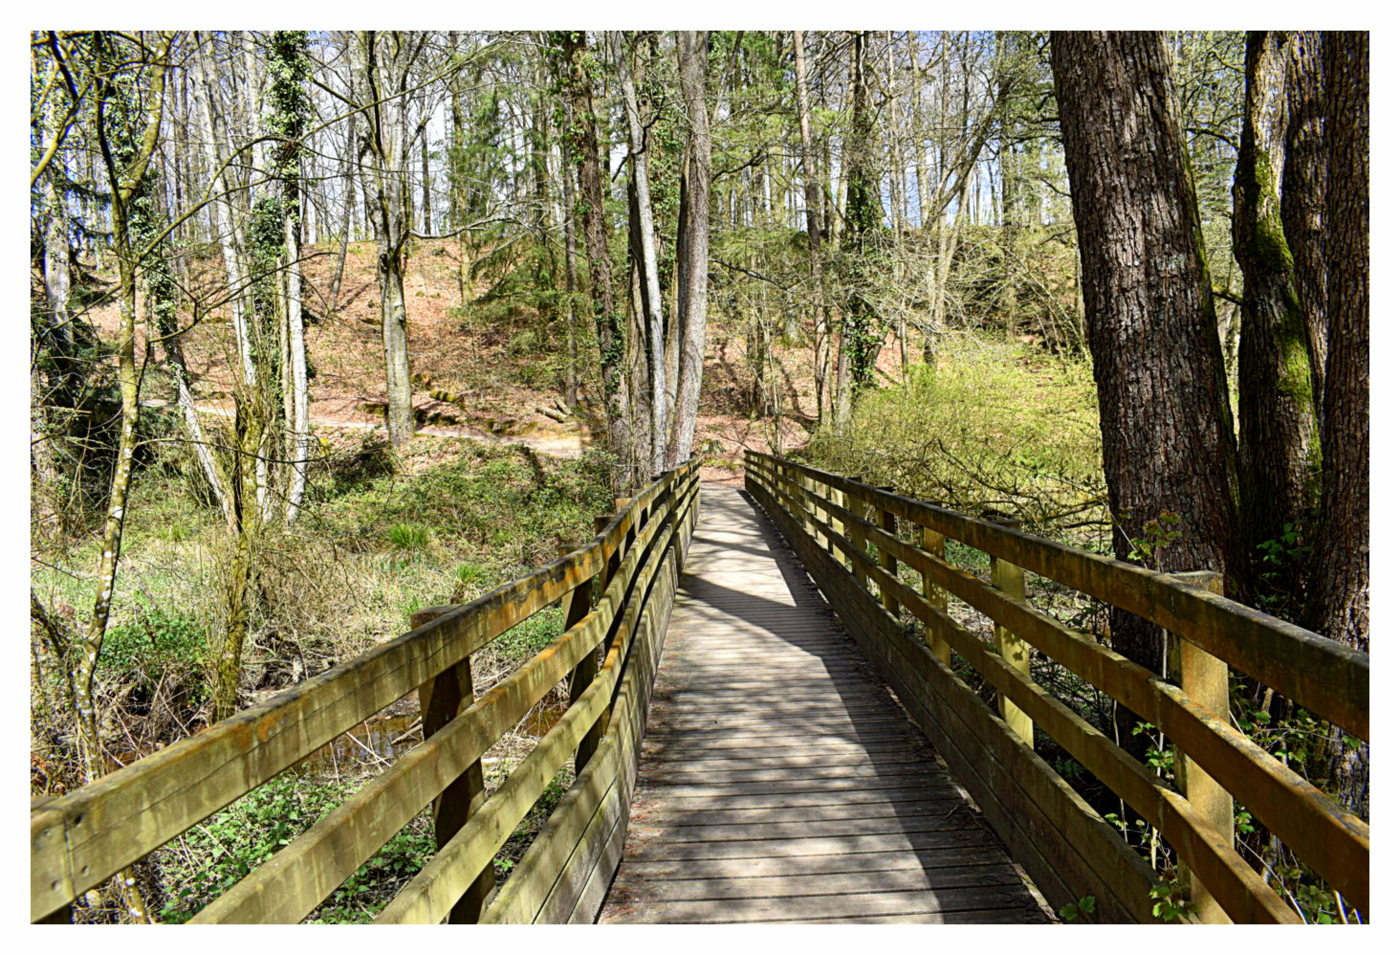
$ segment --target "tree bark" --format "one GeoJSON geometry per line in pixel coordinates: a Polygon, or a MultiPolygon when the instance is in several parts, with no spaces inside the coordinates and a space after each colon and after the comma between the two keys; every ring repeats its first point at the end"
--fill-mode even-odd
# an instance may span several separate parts
{"type": "Polygon", "coordinates": [[[405,246],[412,228],[408,206],[407,164],[409,160],[408,85],[410,72],[423,41],[408,34],[391,34],[383,51],[376,31],[360,33],[361,67],[367,91],[368,139],[372,158],[370,182],[373,188],[374,222],[378,248],[377,271],[380,286],[381,316],[386,366],[387,424],[391,443],[396,447],[404,446],[415,434],[403,275],[405,246]]]}
{"type": "Polygon", "coordinates": [[[711,144],[706,92],[707,31],[677,31],[677,49],[682,95],[684,100],[688,132],[678,228],[684,251],[678,251],[677,268],[678,295],[677,320],[680,341],[677,393],[672,432],[667,454],[667,467],[676,468],[692,455],[703,378],[707,316],[709,225],[711,182],[711,144]]]}
{"type": "MultiPolygon", "coordinates": [[[[650,445],[647,456],[650,475],[658,474],[665,468],[665,441],[668,416],[664,348],[664,320],[655,242],[655,227],[649,179],[649,167],[646,136],[635,86],[636,50],[622,50],[619,65],[620,82],[628,123],[630,160],[635,201],[635,233],[640,275],[648,375],[650,380],[650,445]]],[[[620,39],[620,45],[631,46],[626,39],[620,39]]]]}
{"type": "MultiPolygon", "coordinates": [[[[1052,62],[1084,279],[1084,300],[1100,410],[1105,472],[1114,527],[1115,556],[1145,562],[1161,571],[1224,570],[1231,590],[1240,577],[1234,514],[1238,491],[1235,447],[1226,395],[1225,376],[1177,97],[1171,82],[1167,49],[1158,33],[1052,33],[1052,62]]],[[[1160,628],[1118,610],[1111,617],[1113,647],[1138,663],[1161,671],[1163,647],[1160,628]]]]}
{"type": "Polygon", "coordinates": [[[636,480],[629,424],[628,388],[625,379],[626,357],[625,326],[615,300],[604,204],[603,177],[592,96],[592,83],[585,60],[589,54],[586,38],[577,31],[565,31],[560,37],[564,58],[564,81],[572,109],[572,127],[567,138],[579,183],[579,197],[584,207],[584,246],[589,268],[593,309],[601,358],[609,448],[617,462],[613,480],[615,491],[629,490],[636,480]]]}
{"type": "Polygon", "coordinates": [[[841,353],[838,366],[835,424],[839,430],[847,426],[855,396],[873,385],[876,364],[884,342],[884,331],[871,300],[874,281],[876,235],[884,217],[879,192],[879,171],[875,160],[874,109],[869,99],[866,50],[868,36],[860,31],[852,37],[852,107],[846,164],[846,192],[845,225],[841,244],[846,266],[846,306],[841,325],[841,353]]]}
{"type": "Polygon", "coordinates": [[[1268,590],[1287,595],[1302,592],[1301,564],[1257,563],[1259,544],[1281,539],[1286,524],[1299,531],[1312,501],[1311,488],[1319,454],[1313,408],[1307,332],[1294,280],[1293,258],[1285,237],[1280,209],[1287,125],[1285,70],[1287,35],[1271,31],[1253,31],[1247,37],[1245,114],[1234,184],[1233,243],[1243,280],[1238,372],[1239,456],[1242,543],[1252,558],[1253,579],[1244,589],[1257,597],[1268,590]],[[1263,574],[1286,576],[1266,585],[1263,574]]]}
{"type": "Polygon", "coordinates": [[[801,159],[810,274],[817,296],[814,360],[814,385],[818,419],[822,420],[826,385],[827,358],[824,345],[830,334],[830,312],[826,291],[821,252],[822,235],[821,226],[822,189],[816,162],[811,126],[811,110],[807,76],[804,31],[793,31],[794,63],[801,145],[801,159]]]}
{"type": "Polygon", "coordinates": [[[1325,40],[1328,161],[1328,176],[1325,229],[1327,237],[1328,348],[1322,425],[1323,463],[1321,529],[1316,557],[1314,609],[1310,619],[1316,631],[1369,653],[1369,185],[1369,92],[1368,83],[1369,39],[1366,33],[1328,33],[1325,40]]]}
{"type": "MultiPolygon", "coordinates": [[[[1330,32],[1325,35],[1327,176],[1325,216],[1328,336],[1322,424],[1323,469],[1321,514],[1310,619],[1313,630],[1369,654],[1369,34],[1362,32],[1330,32]]],[[[1341,802],[1363,817],[1369,817],[1369,745],[1349,746],[1342,731],[1332,728],[1327,745],[1328,773],[1341,802]]]]}
{"type": "Polygon", "coordinates": [[[1323,228],[1327,174],[1327,146],[1324,137],[1324,68],[1322,60],[1322,34],[1315,31],[1291,32],[1285,48],[1285,96],[1287,103],[1287,128],[1282,180],[1281,214],[1284,235],[1293,259],[1295,285],[1307,335],[1314,421],[1321,420],[1327,349],[1325,234],[1323,228]]]}

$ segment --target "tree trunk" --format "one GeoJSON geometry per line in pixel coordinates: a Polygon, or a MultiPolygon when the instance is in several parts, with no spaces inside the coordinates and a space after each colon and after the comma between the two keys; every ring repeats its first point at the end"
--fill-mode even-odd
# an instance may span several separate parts
{"type": "Polygon", "coordinates": [[[565,82],[573,113],[570,145],[584,211],[584,246],[589,265],[592,301],[601,359],[609,448],[617,460],[613,481],[615,491],[630,490],[636,479],[629,425],[628,388],[625,379],[625,326],[615,301],[607,235],[602,168],[592,98],[592,82],[585,61],[588,51],[585,35],[575,31],[565,31],[560,38],[565,61],[565,82]]]}
{"type": "Polygon", "coordinates": [[[1322,60],[1322,34],[1315,31],[1291,32],[1285,50],[1285,97],[1288,107],[1281,210],[1284,235],[1293,259],[1295,284],[1308,340],[1314,421],[1321,420],[1327,348],[1325,233],[1323,229],[1327,175],[1327,145],[1324,136],[1324,68],[1322,60]]]}
{"type": "MultiPolygon", "coordinates": [[[[1142,561],[1161,571],[1224,570],[1232,593],[1240,576],[1234,516],[1238,485],[1224,370],[1177,97],[1171,82],[1167,49],[1158,33],[1052,33],[1052,61],[1084,278],[1083,293],[1100,410],[1104,462],[1118,559],[1142,561]]],[[[1161,629],[1117,610],[1111,619],[1113,647],[1142,665],[1161,671],[1163,647],[1161,629]]],[[[1126,741],[1133,717],[1120,711],[1120,732],[1126,741]]]]}
{"type": "Polygon", "coordinates": [[[707,316],[709,229],[711,182],[711,145],[706,90],[707,31],[677,31],[677,53],[688,131],[678,229],[684,241],[684,254],[677,260],[679,355],[676,405],[666,464],[670,469],[682,465],[692,454],[703,378],[707,316]]]}
{"type": "MultiPolygon", "coordinates": [[[[1280,208],[1286,132],[1285,73],[1287,35],[1271,31],[1253,31],[1247,37],[1245,114],[1234,184],[1233,246],[1243,279],[1239,357],[1239,464],[1241,499],[1241,534],[1246,553],[1257,559],[1261,542],[1281,540],[1286,524],[1298,532],[1312,501],[1311,486],[1319,452],[1313,409],[1307,333],[1294,281],[1293,259],[1285,238],[1280,208]]],[[[1254,564],[1254,580],[1244,590],[1258,598],[1267,590],[1289,596],[1302,593],[1301,566],[1296,562],[1254,564]]]]}
{"type": "Polygon", "coordinates": [[[408,84],[411,69],[422,41],[407,34],[396,34],[382,51],[375,31],[364,31],[360,36],[363,74],[371,107],[366,112],[369,130],[375,230],[378,243],[377,271],[380,288],[382,330],[385,350],[387,423],[391,445],[398,448],[408,443],[415,432],[403,278],[404,250],[411,228],[407,167],[409,159],[408,84]]]}
{"type": "Polygon", "coordinates": [[[635,203],[628,207],[635,209],[635,235],[639,261],[648,376],[650,380],[650,445],[647,456],[649,475],[659,474],[665,467],[665,443],[667,418],[664,350],[664,320],[655,242],[655,228],[650,188],[647,146],[635,85],[635,50],[623,52],[618,66],[628,125],[629,148],[635,203]]]}
{"type": "Polygon", "coordinates": [[[840,430],[847,426],[855,396],[874,385],[875,368],[884,340],[883,329],[871,299],[876,278],[874,262],[876,235],[883,219],[875,151],[873,107],[869,100],[866,52],[867,34],[859,31],[852,38],[851,118],[846,163],[846,213],[841,245],[847,268],[846,306],[841,325],[841,354],[838,365],[835,425],[840,430]]]}
{"type": "Polygon", "coordinates": [[[817,296],[814,360],[814,381],[818,421],[822,420],[826,383],[827,357],[823,346],[830,334],[830,317],[822,265],[821,246],[822,239],[821,228],[822,191],[815,155],[811,126],[811,109],[808,88],[804,32],[793,31],[795,74],[801,144],[801,159],[810,274],[817,296]]]}
{"type": "MultiPolygon", "coordinates": [[[[1369,34],[1362,32],[1330,32],[1325,35],[1327,175],[1325,216],[1328,336],[1322,427],[1323,474],[1320,531],[1316,548],[1310,627],[1331,638],[1369,654],[1369,34]]],[[[1369,746],[1348,747],[1345,735],[1334,727],[1329,735],[1328,772],[1341,802],[1363,817],[1369,817],[1369,746]]]]}

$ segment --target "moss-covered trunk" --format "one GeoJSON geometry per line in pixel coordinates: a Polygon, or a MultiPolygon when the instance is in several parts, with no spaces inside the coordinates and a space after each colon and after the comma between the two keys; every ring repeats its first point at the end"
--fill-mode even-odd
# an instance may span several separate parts
{"type": "Polygon", "coordinates": [[[1294,278],[1294,263],[1283,229],[1281,199],[1287,120],[1285,80],[1286,33],[1254,30],[1247,38],[1245,116],[1234,182],[1233,248],[1243,277],[1238,380],[1240,438],[1241,536],[1253,558],[1247,590],[1255,595],[1281,599],[1302,593],[1303,562],[1289,559],[1286,529],[1297,534],[1314,499],[1319,447],[1314,415],[1307,332],[1294,278]],[[1277,546],[1260,551],[1266,541],[1277,546]]]}

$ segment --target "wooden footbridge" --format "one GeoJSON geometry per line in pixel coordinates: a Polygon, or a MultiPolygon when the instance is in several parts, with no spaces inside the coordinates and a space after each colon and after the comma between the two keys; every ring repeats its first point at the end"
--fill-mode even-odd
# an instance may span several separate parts
{"type": "Polygon", "coordinates": [[[665,475],[619,508],[588,544],[470,604],[422,613],[409,633],[76,792],[32,806],[31,919],[66,922],[71,901],[406,695],[419,694],[426,739],[197,915],[195,922],[300,922],[425,807],[433,807],[439,849],[379,915],[378,922],[1048,922],[1054,908],[1094,897],[1079,921],[1149,922],[1163,878],[1036,751],[1037,739],[1051,739],[1157,832],[1174,853],[1173,897],[1190,901],[1182,921],[1298,922],[1301,916],[1235,848],[1235,809],[1246,809],[1362,914],[1369,913],[1369,828],[1236,730],[1227,714],[1229,671],[1261,681],[1359,739],[1369,739],[1368,657],[1211,593],[1209,577],[1159,575],[785,460],[749,453],[745,492],[699,485],[695,463],[665,475]],[[1169,632],[1169,680],[1144,669],[1036,609],[1024,596],[1027,571],[1149,619],[1169,632]],[[1034,680],[1031,657],[1053,662],[1160,728],[1175,746],[1175,779],[1143,766],[1034,680]],[[471,655],[539,610],[560,602],[568,609],[564,635],[491,689],[473,694],[471,655]],[[569,684],[570,707],[498,788],[484,786],[481,757],[562,680],[569,684]],[[573,782],[507,881],[494,885],[491,860],[559,773],[573,768],[573,782]],[[944,558],[949,538],[989,555],[989,582],[959,570],[944,558]],[[991,641],[953,622],[950,597],[993,621],[991,641]]]}

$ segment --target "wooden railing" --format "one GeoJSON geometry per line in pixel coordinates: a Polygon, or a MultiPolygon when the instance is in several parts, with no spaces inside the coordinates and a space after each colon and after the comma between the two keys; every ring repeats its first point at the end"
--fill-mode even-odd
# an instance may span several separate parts
{"type": "Polygon", "coordinates": [[[467,604],[431,613],[410,632],[77,791],[31,807],[31,919],[61,921],[69,902],[401,698],[419,692],[426,738],[334,810],[196,915],[194,922],[295,922],[304,918],[429,804],[434,805],[438,851],[378,916],[379,922],[591,922],[621,854],[645,714],[661,640],[696,517],[698,467],[694,462],[667,474],[621,506],[593,540],[540,570],[467,604]],[[478,698],[473,699],[470,655],[543,608],[562,601],[567,608],[565,634],[478,698]],[[483,790],[480,757],[566,676],[570,679],[571,705],[489,799],[483,790]],[[505,884],[492,892],[492,859],[556,774],[572,757],[576,779],[505,884]]]}
{"type": "Polygon", "coordinates": [[[746,455],[746,487],[782,532],[846,626],[1049,901],[1057,907],[1093,895],[1096,921],[1154,921],[1152,890],[1159,879],[1137,853],[1033,748],[1034,728],[1040,728],[1154,828],[1177,853],[1191,897],[1188,921],[1299,922],[1300,916],[1235,849],[1233,802],[1238,801],[1363,914],[1369,911],[1369,827],[1232,726],[1228,711],[1228,667],[1249,675],[1361,739],[1369,739],[1369,657],[1212,593],[1189,575],[1163,574],[1088,553],[793,462],[751,452],[746,455]],[[1026,570],[1157,623],[1169,632],[1174,682],[1164,679],[1034,608],[1023,596],[1026,570]],[[1031,647],[1158,727],[1175,746],[1177,786],[1154,773],[1030,678],[1031,647]],[[991,584],[959,570],[944,558],[944,540],[954,539],[990,555],[991,584]],[[990,618],[996,626],[991,644],[953,621],[946,609],[949,594],[990,618]],[[997,691],[998,708],[991,708],[953,671],[952,650],[997,691]],[[922,636],[911,636],[899,622],[901,607],[923,626],[922,636]],[[912,569],[919,590],[901,578],[899,565],[912,569]]]}

